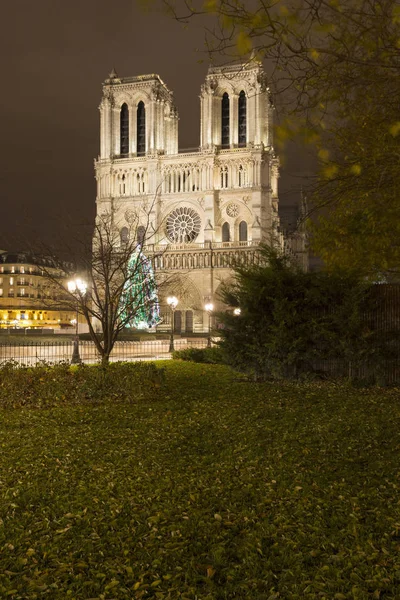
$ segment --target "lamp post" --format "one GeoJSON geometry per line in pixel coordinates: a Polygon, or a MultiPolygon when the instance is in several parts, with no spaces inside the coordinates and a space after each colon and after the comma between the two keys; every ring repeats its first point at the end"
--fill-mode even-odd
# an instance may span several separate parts
{"type": "Polygon", "coordinates": [[[170,340],[169,351],[170,353],[174,351],[174,316],[175,310],[178,304],[178,300],[175,296],[171,296],[167,298],[167,304],[170,306],[171,310],[171,329],[170,340]]]}
{"type": "Polygon", "coordinates": [[[241,310],[240,308],[236,308],[233,310],[233,314],[236,316],[239,316],[241,314],[241,310]]]}
{"type": "Polygon", "coordinates": [[[207,303],[204,308],[208,314],[208,334],[207,347],[211,347],[211,314],[214,308],[214,307],[212,303],[207,303]]]}
{"type": "MultiPolygon", "coordinates": [[[[78,326],[79,308],[79,300],[83,298],[86,293],[87,289],[87,284],[81,278],[75,278],[77,279],[71,280],[67,283],[69,292],[76,297],[76,314],[75,325],[76,329],[72,356],[71,360],[71,364],[80,364],[81,360],[79,350],[79,330],[78,326]]],[[[74,321],[73,319],[71,323],[74,321]]]]}

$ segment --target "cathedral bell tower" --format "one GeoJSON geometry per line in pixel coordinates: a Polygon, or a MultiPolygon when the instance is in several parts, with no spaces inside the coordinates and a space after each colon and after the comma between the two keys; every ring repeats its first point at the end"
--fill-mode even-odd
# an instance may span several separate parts
{"type": "Polygon", "coordinates": [[[178,114],[173,102],[173,95],[158,75],[154,74],[122,78],[113,70],[103,84],[103,92],[100,107],[100,159],[106,159],[136,157],[144,156],[148,154],[176,154],[178,150],[178,114]]]}
{"type": "Polygon", "coordinates": [[[201,107],[200,146],[202,150],[221,149],[229,149],[245,147],[258,147],[262,145],[266,149],[272,146],[272,128],[273,108],[267,84],[267,79],[261,64],[252,58],[247,64],[218,67],[211,67],[201,88],[201,107]]]}

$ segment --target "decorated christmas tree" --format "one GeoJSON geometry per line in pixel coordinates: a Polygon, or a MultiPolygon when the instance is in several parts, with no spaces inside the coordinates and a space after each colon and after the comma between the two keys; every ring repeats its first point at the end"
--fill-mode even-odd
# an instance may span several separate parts
{"type": "Polygon", "coordinates": [[[137,250],[132,254],[129,260],[128,266],[129,276],[125,284],[123,292],[121,296],[121,319],[126,322],[126,326],[138,329],[147,329],[155,326],[161,321],[157,291],[157,288],[151,262],[141,251],[139,246],[137,250]]]}

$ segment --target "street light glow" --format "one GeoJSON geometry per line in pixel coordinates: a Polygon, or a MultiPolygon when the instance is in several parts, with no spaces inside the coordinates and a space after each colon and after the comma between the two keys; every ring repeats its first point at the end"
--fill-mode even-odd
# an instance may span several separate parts
{"type": "Polygon", "coordinates": [[[178,304],[178,300],[175,296],[171,296],[167,298],[167,304],[173,309],[171,310],[175,310],[175,309],[178,304]]]}
{"type": "Polygon", "coordinates": [[[75,296],[76,300],[76,318],[71,320],[71,324],[75,326],[76,329],[71,364],[81,364],[81,360],[79,350],[79,303],[82,302],[87,290],[87,283],[80,278],[75,278],[75,279],[68,281],[67,284],[68,291],[75,296]]]}
{"type": "Polygon", "coordinates": [[[206,303],[204,309],[205,307],[206,312],[211,313],[214,309],[214,305],[211,303],[206,303]]]}
{"type": "Polygon", "coordinates": [[[68,281],[67,286],[68,286],[68,290],[71,294],[77,293],[81,295],[85,295],[87,290],[87,284],[82,279],[78,278],[76,278],[76,279],[68,281]]]}
{"type": "Polygon", "coordinates": [[[174,314],[176,307],[178,304],[178,299],[174,296],[169,296],[167,299],[167,304],[170,306],[171,310],[171,324],[170,341],[169,352],[174,352],[174,331],[175,323],[174,314]]]}

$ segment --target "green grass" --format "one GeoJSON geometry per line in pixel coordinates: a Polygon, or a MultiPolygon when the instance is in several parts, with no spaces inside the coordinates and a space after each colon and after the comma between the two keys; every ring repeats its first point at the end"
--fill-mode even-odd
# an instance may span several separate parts
{"type": "Polygon", "coordinates": [[[398,390],[360,390],[328,384],[258,384],[245,382],[225,367],[166,361],[166,382],[146,400],[42,409],[0,410],[0,597],[15,599],[121,599],[150,598],[199,600],[238,599],[400,599],[400,407],[398,390]]]}

